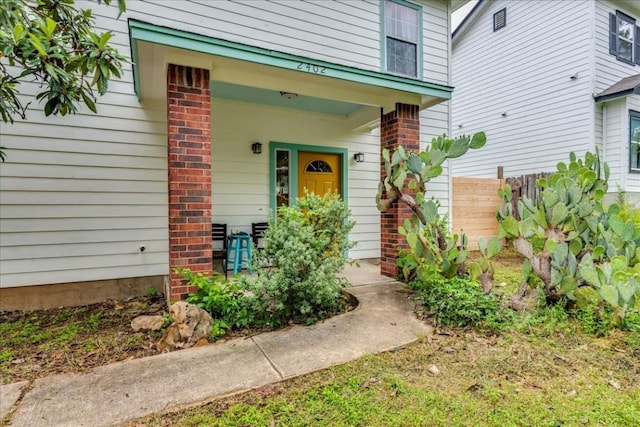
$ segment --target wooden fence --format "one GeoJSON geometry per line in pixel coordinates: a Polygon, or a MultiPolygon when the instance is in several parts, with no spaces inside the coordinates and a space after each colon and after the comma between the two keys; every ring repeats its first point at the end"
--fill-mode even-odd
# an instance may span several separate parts
{"type": "Polygon", "coordinates": [[[452,184],[452,228],[453,232],[459,234],[462,229],[469,239],[469,249],[477,250],[478,237],[487,238],[498,235],[499,226],[496,216],[496,211],[502,202],[498,195],[498,189],[504,185],[504,179],[493,179],[458,177],[452,177],[452,184]]]}
{"type": "Polygon", "coordinates": [[[536,181],[541,178],[548,178],[551,173],[542,173],[539,173],[507,178],[505,179],[506,183],[510,185],[512,190],[512,197],[511,201],[513,209],[513,214],[517,219],[521,219],[517,206],[517,202],[521,197],[525,196],[534,202],[540,198],[540,189],[536,185],[536,181]]]}

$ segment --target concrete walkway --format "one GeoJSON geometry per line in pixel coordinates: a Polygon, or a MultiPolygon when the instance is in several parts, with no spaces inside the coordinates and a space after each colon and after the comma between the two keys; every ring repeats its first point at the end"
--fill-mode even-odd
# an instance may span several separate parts
{"type": "Polygon", "coordinates": [[[121,362],[97,368],[86,374],[64,374],[0,387],[0,417],[12,411],[9,425],[17,427],[60,426],[108,426],[117,425],[152,414],[195,405],[214,400],[219,397],[247,390],[357,359],[365,354],[382,352],[408,344],[430,333],[429,327],[415,318],[410,291],[404,285],[378,275],[378,267],[365,262],[359,267],[347,267],[344,274],[354,286],[347,290],[359,300],[359,306],[354,310],[308,327],[296,326],[272,332],[135,360],[121,362]]]}

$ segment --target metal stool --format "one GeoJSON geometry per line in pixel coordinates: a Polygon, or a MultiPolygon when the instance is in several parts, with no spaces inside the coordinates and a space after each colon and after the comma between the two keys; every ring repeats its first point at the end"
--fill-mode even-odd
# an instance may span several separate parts
{"type": "Polygon", "coordinates": [[[249,234],[242,232],[243,233],[233,234],[229,235],[229,240],[226,264],[228,269],[230,261],[230,254],[233,250],[233,260],[231,261],[233,264],[233,275],[237,274],[239,269],[247,268],[250,274],[252,274],[251,263],[252,256],[251,249],[251,237],[249,234]]]}

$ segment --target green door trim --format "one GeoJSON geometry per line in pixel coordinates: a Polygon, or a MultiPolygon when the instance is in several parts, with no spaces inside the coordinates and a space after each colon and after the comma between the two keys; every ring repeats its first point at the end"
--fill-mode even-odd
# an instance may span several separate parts
{"type": "Polygon", "coordinates": [[[340,185],[340,189],[343,200],[348,201],[348,150],[344,148],[309,145],[271,141],[269,144],[269,202],[270,210],[272,214],[276,212],[276,150],[288,150],[290,154],[289,159],[289,192],[290,200],[294,203],[299,196],[298,191],[298,151],[334,154],[340,155],[340,166],[341,170],[340,185]]]}

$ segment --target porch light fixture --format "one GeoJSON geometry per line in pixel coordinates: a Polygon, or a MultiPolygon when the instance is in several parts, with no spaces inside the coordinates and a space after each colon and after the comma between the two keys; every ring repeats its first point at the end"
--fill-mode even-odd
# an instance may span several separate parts
{"type": "Polygon", "coordinates": [[[291,92],[281,91],[279,92],[281,97],[286,99],[291,100],[297,97],[299,95],[291,92]]]}
{"type": "Polygon", "coordinates": [[[362,152],[358,152],[354,154],[353,157],[355,161],[355,162],[359,163],[364,162],[364,153],[362,152]]]}
{"type": "Polygon", "coordinates": [[[255,142],[251,144],[251,149],[254,154],[261,154],[262,152],[262,144],[259,142],[255,142]]]}

